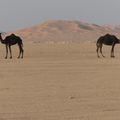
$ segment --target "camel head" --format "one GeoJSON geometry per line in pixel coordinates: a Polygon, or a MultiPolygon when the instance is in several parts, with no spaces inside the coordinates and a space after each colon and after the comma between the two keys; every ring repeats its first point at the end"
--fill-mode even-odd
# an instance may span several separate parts
{"type": "Polygon", "coordinates": [[[2,37],[2,32],[0,32],[0,40],[2,37]]]}
{"type": "Polygon", "coordinates": [[[1,43],[3,39],[2,36],[3,35],[7,33],[3,32],[0,32],[0,39],[1,43]]]}

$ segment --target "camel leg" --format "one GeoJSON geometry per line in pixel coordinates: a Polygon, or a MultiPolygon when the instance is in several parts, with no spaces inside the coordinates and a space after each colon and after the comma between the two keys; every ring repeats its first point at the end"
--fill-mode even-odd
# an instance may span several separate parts
{"type": "Polygon", "coordinates": [[[22,55],[21,58],[23,58],[24,51],[22,47],[21,48],[22,55]]]}
{"type": "Polygon", "coordinates": [[[11,46],[9,44],[9,49],[10,55],[10,59],[12,59],[12,55],[11,46]]]}
{"type": "Polygon", "coordinates": [[[20,55],[22,59],[23,57],[23,53],[24,51],[21,45],[19,45],[19,53],[18,58],[20,58],[20,55]],[[21,55],[22,53],[22,57],[21,55]]]}
{"type": "Polygon", "coordinates": [[[112,45],[111,53],[111,57],[115,57],[114,54],[114,48],[115,44],[112,45]]]}
{"type": "Polygon", "coordinates": [[[103,57],[105,57],[102,52],[102,46],[104,45],[101,45],[100,48],[100,52],[103,57]]]}
{"type": "Polygon", "coordinates": [[[17,58],[20,58],[21,52],[21,47],[19,45],[19,54],[17,58]]]}
{"type": "Polygon", "coordinates": [[[97,51],[97,57],[100,58],[99,54],[98,51],[99,53],[99,48],[101,47],[97,46],[96,53],[97,51]]]}
{"type": "Polygon", "coordinates": [[[5,59],[7,59],[8,53],[8,46],[6,44],[6,54],[5,59]]]}

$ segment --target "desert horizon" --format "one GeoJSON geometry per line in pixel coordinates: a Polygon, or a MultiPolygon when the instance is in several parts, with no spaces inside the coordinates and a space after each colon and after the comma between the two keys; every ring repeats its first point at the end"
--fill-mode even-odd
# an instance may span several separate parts
{"type": "Polygon", "coordinates": [[[120,76],[120,18],[119,14],[120,4],[119,0],[66,0],[1,0],[0,3],[0,120],[120,120],[120,76]]]}
{"type": "MultiPolygon", "coordinates": [[[[115,58],[110,58],[111,46],[103,46],[103,53],[105,56],[105,58],[102,57],[98,58],[96,51],[96,43],[97,39],[100,35],[108,33],[116,35],[119,37],[119,29],[98,26],[94,24],[93,25],[86,23],[77,22],[69,21],[50,21],[37,26],[31,28],[18,31],[13,33],[20,36],[23,40],[24,58],[20,59],[17,58],[19,51],[18,45],[11,46],[13,57],[12,59],[4,59],[6,50],[5,45],[0,44],[0,78],[0,96],[0,120],[67,120],[119,120],[120,118],[120,105],[119,107],[120,101],[119,91],[120,87],[119,75],[120,65],[120,46],[119,44],[115,46],[115,58]],[[70,34],[73,32],[71,36],[70,34]]],[[[1,35],[4,39],[7,35],[7,34],[1,35]]]]}

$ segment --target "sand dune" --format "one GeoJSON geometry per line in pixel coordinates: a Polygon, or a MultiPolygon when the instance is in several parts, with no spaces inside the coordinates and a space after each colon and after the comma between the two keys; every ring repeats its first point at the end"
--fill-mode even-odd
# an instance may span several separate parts
{"type": "Polygon", "coordinates": [[[117,37],[120,37],[120,27],[118,26],[109,26],[111,25],[102,26],[95,24],[91,24],[83,22],[77,21],[58,20],[50,20],[38,25],[32,27],[17,31],[15,33],[21,36],[26,42],[39,43],[74,43],[88,42],[92,42],[97,41],[95,40],[99,38],[98,37],[107,33],[109,33],[117,35],[117,37]]]}

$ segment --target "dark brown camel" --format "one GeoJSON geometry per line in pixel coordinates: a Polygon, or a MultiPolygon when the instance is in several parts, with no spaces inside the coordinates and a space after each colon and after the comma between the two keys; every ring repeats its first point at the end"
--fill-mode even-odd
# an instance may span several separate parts
{"type": "Polygon", "coordinates": [[[114,50],[115,44],[120,44],[120,40],[115,36],[113,35],[107,34],[103,36],[102,36],[98,39],[96,44],[97,48],[96,53],[97,51],[97,56],[100,57],[98,53],[100,48],[100,52],[103,57],[105,57],[102,52],[102,47],[104,43],[104,45],[108,45],[112,46],[111,53],[111,57],[115,57],[114,54],[114,50]]]}
{"type": "Polygon", "coordinates": [[[9,47],[10,57],[11,58],[12,58],[12,54],[11,47],[13,45],[18,44],[19,48],[19,53],[18,58],[21,58],[19,57],[23,58],[23,51],[24,53],[23,46],[22,39],[14,34],[12,34],[8,36],[3,40],[1,33],[2,34],[1,32],[0,35],[0,40],[2,44],[5,44],[6,48],[6,54],[5,59],[7,59],[8,55],[8,49],[9,47]]]}

